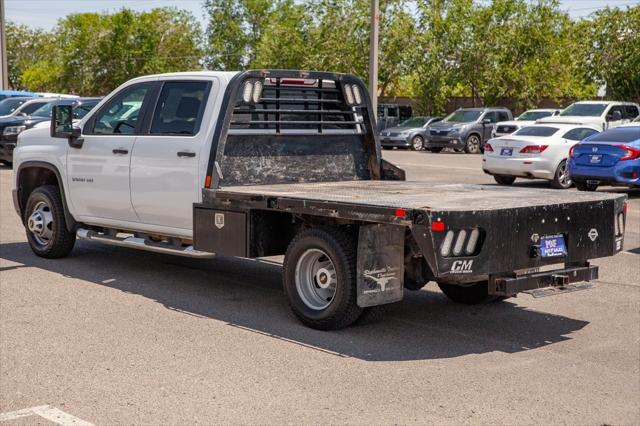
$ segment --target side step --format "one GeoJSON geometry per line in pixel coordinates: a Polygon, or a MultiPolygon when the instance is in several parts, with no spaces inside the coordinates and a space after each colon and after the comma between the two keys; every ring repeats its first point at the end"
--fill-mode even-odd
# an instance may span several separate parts
{"type": "Polygon", "coordinates": [[[150,242],[146,239],[132,236],[121,238],[107,235],[91,230],[80,228],[76,233],[78,239],[96,241],[111,245],[133,248],[152,252],[169,254],[194,258],[213,258],[216,254],[194,250],[193,246],[181,247],[172,246],[168,244],[150,242]]]}

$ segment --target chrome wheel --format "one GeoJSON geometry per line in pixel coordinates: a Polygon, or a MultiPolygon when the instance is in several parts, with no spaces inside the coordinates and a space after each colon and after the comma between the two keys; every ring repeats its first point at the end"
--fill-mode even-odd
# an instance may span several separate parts
{"type": "Polygon", "coordinates": [[[424,146],[424,142],[421,136],[416,136],[411,140],[412,148],[413,150],[418,151],[422,150],[424,146]]]}
{"type": "Polygon", "coordinates": [[[310,308],[316,310],[322,310],[330,305],[336,293],[337,285],[337,280],[336,271],[332,261],[325,252],[319,249],[309,249],[300,256],[297,262],[295,272],[295,283],[298,294],[305,305],[310,308]]]}
{"type": "Polygon", "coordinates": [[[557,180],[559,184],[562,188],[569,188],[572,184],[572,180],[569,174],[568,166],[566,161],[563,161],[559,166],[557,172],[557,180]]]}
{"type": "Polygon", "coordinates": [[[50,205],[44,201],[39,201],[35,206],[27,221],[27,228],[32,234],[37,243],[45,247],[50,241],[53,235],[53,224],[54,220],[50,205]]]}
{"type": "Polygon", "coordinates": [[[476,154],[480,152],[480,140],[476,135],[472,135],[467,139],[466,146],[466,151],[469,153],[476,154]]]}

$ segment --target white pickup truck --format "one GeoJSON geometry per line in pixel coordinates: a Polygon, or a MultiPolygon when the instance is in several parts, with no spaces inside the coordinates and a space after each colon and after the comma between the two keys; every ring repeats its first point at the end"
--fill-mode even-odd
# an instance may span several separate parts
{"type": "Polygon", "coordinates": [[[537,124],[565,124],[592,125],[598,127],[603,131],[607,129],[616,127],[630,122],[640,115],[640,107],[637,103],[612,101],[581,101],[572,104],[557,115],[541,118],[536,121],[537,124]]]}
{"type": "Polygon", "coordinates": [[[596,193],[560,193],[556,191],[474,185],[436,185],[426,182],[406,181],[404,172],[383,159],[367,89],[359,78],[346,74],[297,71],[262,70],[239,73],[199,72],[148,76],[131,80],[115,90],[78,123],[73,122],[70,106],[55,106],[49,129],[35,128],[21,133],[14,154],[14,202],[34,254],[48,258],[65,257],[72,249],[77,238],[150,251],[205,258],[217,254],[249,258],[284,255],[283,286],[294,314],[306,325],[320,329],[334,329],[347,326],[381,305],[402,300],[404,290],[416,290],[433,280],[453,301],[470,304],[536,290],[571,291],[598,277],[598,269],[587,260],[612,255],[622,250],[626,204],[624,195],[596,193]]]}

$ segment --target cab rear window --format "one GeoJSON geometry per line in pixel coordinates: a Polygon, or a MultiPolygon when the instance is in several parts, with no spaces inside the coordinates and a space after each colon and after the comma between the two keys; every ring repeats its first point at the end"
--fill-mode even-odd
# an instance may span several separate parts
{"type": "Polygon", "coordinates": [[[627,143],[635,141],[640,139],[640,127],[636,128],[617,128],[606,131],[598,134],[589,139],[589,143],[598,142],[612,142],[627,143]]]}

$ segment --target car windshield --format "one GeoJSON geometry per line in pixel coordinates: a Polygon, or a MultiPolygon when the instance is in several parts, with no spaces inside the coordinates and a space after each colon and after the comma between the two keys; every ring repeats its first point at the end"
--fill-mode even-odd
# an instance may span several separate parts
{"type": "Polygon", "coordinates": [[[405,127],[410,128],[417,127],[421,127],[426,124],[428,120],[426,118],[422,117],[415,117],[408,119],[400,123],[398,127],[405,127]]]}
{"type": "Polygon", "coordinates": [[[560,113],[560,116],[587,116],[600,117],[606,108],[608,104],[597,104],[575,103],[566,108],[565,110],[560,113]]]}
{"type": "Polygon", "coordinates": [[[454,112],[445,118],[442,122],[466,123],[475,121],[479,118],[482,113],[481,111],[473,110],[459,110],[454,112]]]}
{"type": "Polygon", "coordinates": [[[552,116],[552,112],[548,111],[526,111],[518,117],[515,119],[518,121],[534,121],[544,117],[552,116]]]}
{"type": "Polygon", "coordinates": [[[640,139],[640,128],[631,127],[633,128],[617,128],[611,129],[595,135],[588,140],[589,143],[594,143],[601,142],[605,143],[609,142],[618,143],[629,143],[640,139]]]}
{"type": "Polygon", "coordinates": [[[551,136],[557,132],[560,128],[545,126],[528,126],[521,129],[514,133],[514,135],[523,136],[530,136],[547,137],[551,136]]]}
{"type": "Polygon", "coordinates": [[[26,101],[26,99],[18,98],[9,98],[4,100],[0,101],[0,116],[10,115],[12,113],[21,105],[26,101]]]}

